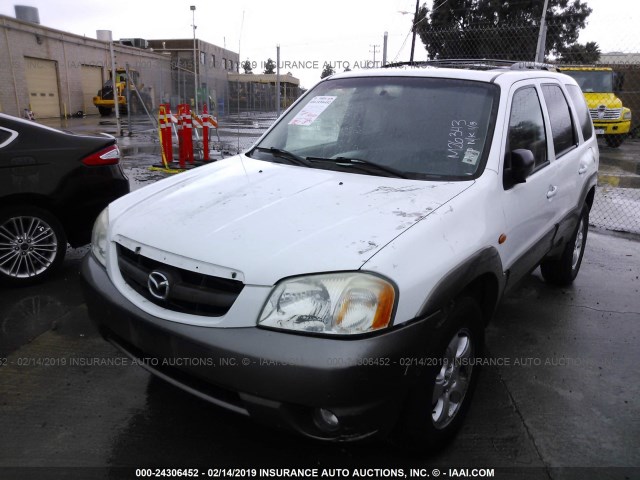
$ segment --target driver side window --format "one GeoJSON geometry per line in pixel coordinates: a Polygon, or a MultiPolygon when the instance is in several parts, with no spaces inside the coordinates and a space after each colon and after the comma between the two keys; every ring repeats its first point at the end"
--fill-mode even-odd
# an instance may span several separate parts
{"type": "Polygon", "coordinates": [[[509,125],[507,151],[505,162],[505,170],[510,168],[510,152],[519,149],[530,150],[533,154],[535,161],[534,169],[539,169],[547,163],[547,142],[543,115],[539,98],[534,86],[523,88],[515,92],[512,102],[509,125]]]}

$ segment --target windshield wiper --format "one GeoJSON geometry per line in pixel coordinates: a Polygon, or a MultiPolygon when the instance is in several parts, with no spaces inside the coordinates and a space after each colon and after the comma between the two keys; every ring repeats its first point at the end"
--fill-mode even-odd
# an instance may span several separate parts
{"type": "Polygon", "coordinates": [[[367,160],[356,158],[352,158],[339,156],[334,158],[312,157],[306,157],[306,160],[311,161],[328,161],[338,165],[341,165],[358,168],[364,171],[371,172],[383,172],[389,175],[400,178],[408,178],[405,173],[395,168],[383,165],[367,160]]]}
{"type": "Polygon", "coordinates": [[[310,163],[302,157],[286,150],[280,149],[273,147],[256,147],[253,149],[262,152],[266,152],[270,153],[275,157],[287,160],[291,163],[296,165],[310,167],[310,163]]]}

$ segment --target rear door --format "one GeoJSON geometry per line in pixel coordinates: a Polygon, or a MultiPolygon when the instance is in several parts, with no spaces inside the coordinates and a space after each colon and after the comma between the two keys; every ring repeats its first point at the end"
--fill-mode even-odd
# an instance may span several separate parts
{"type": "Polygon", "coordinates": [[[558,204],[562,206],[562,213],[557,220],[558,226],[558,232],[554,241],[554,246],[561,246],[571,237],[576,227],[584,201],[584,187],[597,168],[597,154],[594,150],[596,146],[593,137],[593,129],[584,99],[578,87],[570,85],[566,86],[550,82],[542,85],[542,89],[550,119],[553,141],[554,157],[552,161],[558,163],[558,204]],[[574,90],[572,96],[571,86],[574,90]]]}

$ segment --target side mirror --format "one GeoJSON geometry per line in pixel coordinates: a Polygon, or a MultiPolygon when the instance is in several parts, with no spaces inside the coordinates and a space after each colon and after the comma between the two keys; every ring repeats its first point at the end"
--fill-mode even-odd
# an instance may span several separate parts
{"type": "Polygon", "coordinates": [[[509,188],[516,184],[525,183],[527,178],[532,172],[534,168],[535,162],[534,156],[531,150],[523,149],[516,149],[511,152],[511,167],[505,171],[505,183],[509,188]]]}

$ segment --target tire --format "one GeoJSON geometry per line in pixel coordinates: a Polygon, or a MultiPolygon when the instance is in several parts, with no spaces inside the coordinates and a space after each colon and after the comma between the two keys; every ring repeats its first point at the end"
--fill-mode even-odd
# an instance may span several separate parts
{"type": "Polygon", "coordinates": [[[481,311],[476,301],[469,297],[460,297],[456,301],[452,311],[448,317],[439,338],[435,352],[426,352],[426,357],[433,359],[436,364],[424,366],[417,383],[410,393],[395,435],[396,441],[406,448],[416,452],[434,451],[448,445],[462,424],[469,407],[477,381],[479,366],[475,360],[481,357],[484,345],[484,324],[481,311]]]}
{"type": "Polygon", "coordinates": [[[623,134],[618,134],[616,135],[604,135],[604,138],[607,145],[608,146],[612,148],[616,148],[620,147],[623,143],[627,135],[623,134]]]}
{"type": "Polygon", "coordinates": [[[19,206],[0,211],[0,284],[15,286],[21,286],[30,284],[43,280],[60,267],[66,253],[67,241],[62,227],[58,220],[49,212],[38,207],[26,206],[19,206]]]}
{"type": "Polygon", "coordinates": [[[562,255],[558,258],[544,260],[541,264],[541,273],[546,282],[560,286],[570,285],[576,278],[580,268],[584,253],[588,233],[589,215],[589,209],[587,205],[584,205],[578,223],[573,234],[564,249],[562,255]]]}
{"type": "Polygon", "coordinates": [[[110,115],[112,111],[112,109],[111,108],[99,106],[98,109],[99,112],[102,117],[105,117],[110,115]]]}

